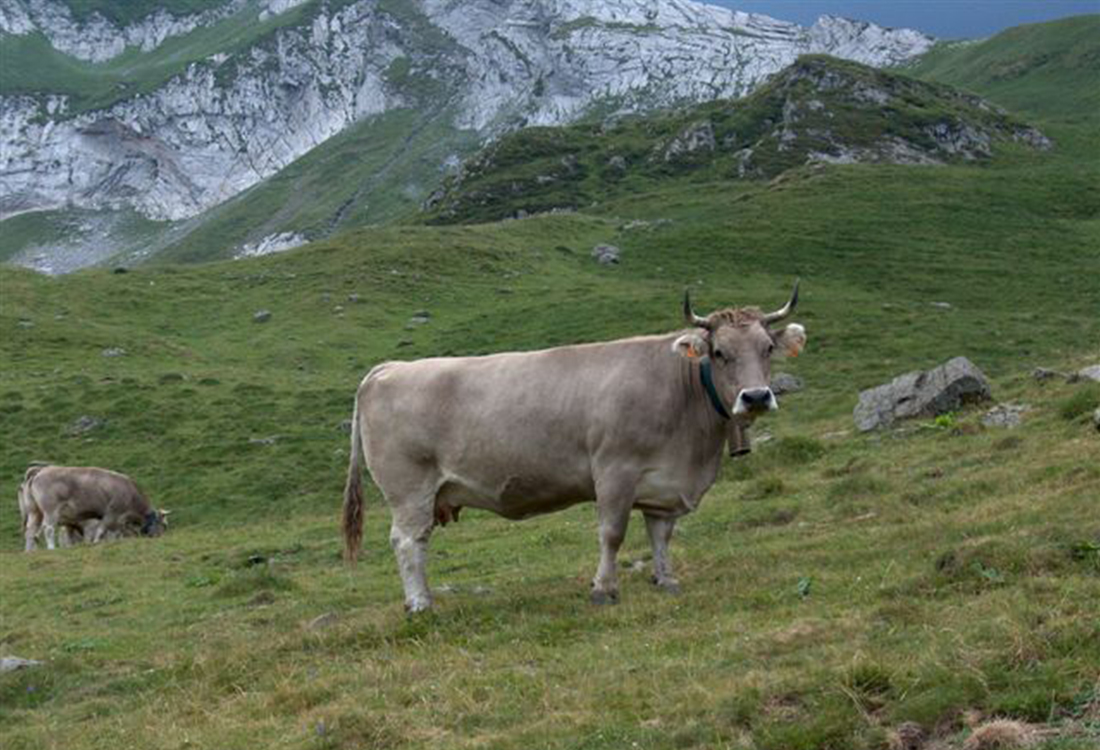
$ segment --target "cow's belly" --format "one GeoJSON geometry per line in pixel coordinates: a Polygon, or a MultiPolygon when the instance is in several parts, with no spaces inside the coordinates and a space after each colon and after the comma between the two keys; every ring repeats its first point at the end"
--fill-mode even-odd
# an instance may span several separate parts
{"type": "Polygon", "coordinates": [[[437,493],[437,503],[444,503],[453,507],[470,507],[489,511],[510,519],[516,520],[558,511],[578,503],[594,500],[594,489],[582,483],[566,483],[559,478],[510,476],[493,486],[488,486],[457,475],[450,475],[437,493]]]}

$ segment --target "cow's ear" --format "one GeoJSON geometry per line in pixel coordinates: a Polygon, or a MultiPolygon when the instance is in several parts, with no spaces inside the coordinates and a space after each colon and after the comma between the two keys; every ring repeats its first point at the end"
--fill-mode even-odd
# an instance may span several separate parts
{"type": "Polygon", "coordinates": [[[697,360],[704,356],[707,352],[706,343],[701,336],[693,333],[689,333],[681,336],[675,340],[672,347],[673,351],[690,360],[697,360]]]}
{"type": "Polygon", "coordinates": [[[806,341],[806,335],[804,327],[798,324],[790,324],[776,337],[775,342],[776,346],[775,355],[796,357],[801,352],[805,345],[806,341]]]}

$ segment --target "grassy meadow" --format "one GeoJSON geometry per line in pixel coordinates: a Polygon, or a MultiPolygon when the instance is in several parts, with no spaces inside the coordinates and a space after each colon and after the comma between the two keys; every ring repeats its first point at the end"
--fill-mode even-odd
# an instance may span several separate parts
{"type": "Polygon", "coordinates": [[[850,750],[889,748],[905,722],[919,724],[931,749],[961,748],[982,722],[1000,717],[1026,723],[1033,748],[1093,750],[1100,742],[1100,436],[1090,423],[1100,386],[1031,377],[1037,365],[1067,372],[1100,361],[1100,208],[1097,123],[1039,107],[1030,118],[1056,142],[1050,153],[1010,150],[989,163],[930,168],[858,165],[800,168],[766,181],[729,181],[714,175],[637,184],[581,212],[460,226],[395,225],[354,230],[280,255],[230,262],[90,270],[55,278],[0,266],[0,498],[0,654],[42,660],[43,666],[0,675],[0,748],[9,749],[457,748],[850,750]],[[649,585],[644,525],[636,518],[622,552],[622,604],[597,609],[586,598],[599,553],[592,505],[518,523],[471,511],[433,537],[428,575],[438,597],[432,614],[407,619],[388,541],[388,512],[369,483],[363,555],[356,569],[342,563],[338,523],[353,392],[370,365],[389,359],[527,349],[677,329],[682,291],[690,287],[698,312],[732,304],[782,305],[796,276],[803,280],[799,311],[810,340],[803,356],[776,364],[807,383],[756,429],[757,450],[729,462],[697,513],[681,521],[671,551],[684,593],[665,596],[649,585]],[[24,555],[14,490],[31,460],[108,466],[131,474],[173,516],[166,536],[24,555]],[[965,354],[991,377],[995,400],[1031,405],[1016,430],[983,428],[978,409],[870,435],[855,434],[850,416],[860,388],[965,354]],[[622,248],[621,265],[600,267],[589,252],[604,241],[622,248]]]}

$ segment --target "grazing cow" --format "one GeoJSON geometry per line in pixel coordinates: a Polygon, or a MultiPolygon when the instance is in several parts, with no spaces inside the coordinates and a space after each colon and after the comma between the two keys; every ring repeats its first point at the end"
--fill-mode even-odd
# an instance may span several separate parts
{"type": "Polygon", "coordinates": [[[691,328],[673,333],[529,352],[384,363],[373,368],[358,387],[352,423],[351,453],[344,499],[343,527],[347,557],[355,561],[362,535],[362,457],[392,510],[391,541],[403,583],[407,611],[421,611],[432,605],[425,570],[427,544],[434,525],[451,520],[463,506],[489,510],[510,519],[520,519],[595,499],[601,553],[591,592],[594,603],[617,602],[616,557],[634,507],[643,513],[653,552],[654,583],[666,590],[679,590],[666,550],[677,518],[694,510],[717,477],[725,439],[744,440],[741,427],[778,405],[769,383],[772,353],[797,354],[805,344],[805,329],[794,323],[777,332],[768,326],[788,316],[797,304],[798,284],[786,305],[772,314],[753,308],[725,309],[703,318],[695,314],[685,293],[684,314],[691,328]]]}
{"type": "Polygon", "coordinates": [[[18,493],[26,551],[34,551],[39,532],[43,531],[48,549],[54,549],[59,529],[62,547],[71,544],[74,531],[91,544],[103,539],[137,532],[146,536],[159,536],[165,529],[167,511],[153,509],[141,491],[131,479],[123,474],[95,467],[69,467],[46,465],[29,467],[18,493]]]}

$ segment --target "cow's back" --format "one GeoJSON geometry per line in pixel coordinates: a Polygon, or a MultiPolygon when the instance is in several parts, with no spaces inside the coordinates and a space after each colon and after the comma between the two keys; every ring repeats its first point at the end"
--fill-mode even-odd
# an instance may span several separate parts
{"type": "Polygon", "coordinates": [[[31,479],[29,487],[33,497],[45,513],[56,512],[64,522],[76,522],[89,518],[101,518],[109,514],[116,517],[142,517],[152,509],[144,495],[132,480],[124,474],[96,467],[78,467],[48,466],[43,468],[31,479]]]}

